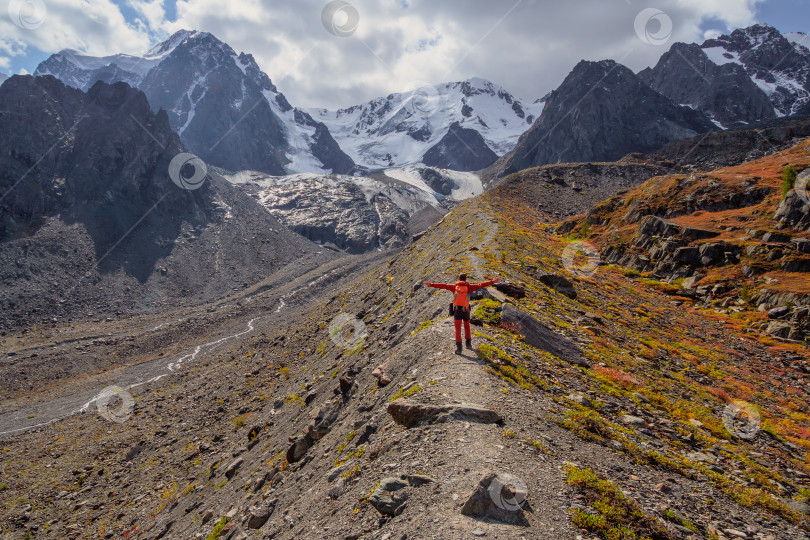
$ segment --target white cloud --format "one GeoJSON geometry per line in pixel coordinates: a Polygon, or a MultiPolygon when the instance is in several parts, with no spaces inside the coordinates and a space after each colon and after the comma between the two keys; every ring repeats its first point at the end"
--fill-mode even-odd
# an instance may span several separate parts
{"type": "Polygon", "coordinates": [[[478,76],[497,82],[520,97],[535,100],[557,86],[579,60],[620,59],[635,71],[655,63],[674,41],[703,41],[702,23],[707,20],[731,28],[753,24],[757,0],[677,0],[618,2],[581,0],[575,4],[543,0],[413,0],[394,2],[350,0],[360,15],[357,31],[350,37],[338,37],[326,31],[320,18],[327,0],[177,0],[177,21],[167,22],[162,0],[127,0],[140,19],[127,23],[111,0],[48,0],[48,17],[40,29],[23,31],[5,19],[0,22],[0,34],[5,41],[18,40],[47,52],[72,47],[94,54],[143,53],[155,39],[181,28],[209,31],[238,51],[250,53],[295,106],[347,106],[403,89],[414,79],[436,83],[478,76]],[[646,7],[657,7],[673,20],[672,37],[661,47],[643,43],[634,31],[635,16],[646,7]]]}
{"type": "Polygon", "coordinates": [[[0,17],[0,34],[4,42],[19,42],[42,51],[55,52],[65,48],[72,48],[96,55],[102,55],[116,52],[139,53],[149,47],[149,37],[145,29],[128,24],[117,6],[109,0],[47,0],[46,4],[47,10],[39,27],[31,29],[24,29],[12,23],[11,17],[0,17]]]}

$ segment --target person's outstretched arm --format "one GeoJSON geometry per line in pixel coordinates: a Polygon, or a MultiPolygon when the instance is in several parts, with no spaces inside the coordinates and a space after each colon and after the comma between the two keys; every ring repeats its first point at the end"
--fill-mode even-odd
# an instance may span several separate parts
{"type": "Polygon", "coordinates": [[[482,282],[475,284],[470,284],[469,289],[470,292],[474,291],[480,288],[487,287],[488,287],[495,284],[499,282],[500,281],[499,277],[491,280],[482,282]]]}
{"type": "Polygon", "coordinates": [[[440,283],[436,283],[425,281],[423,286],[447,290],[452,292],[455,291],[455,285],[451,284],[440,283]]]}

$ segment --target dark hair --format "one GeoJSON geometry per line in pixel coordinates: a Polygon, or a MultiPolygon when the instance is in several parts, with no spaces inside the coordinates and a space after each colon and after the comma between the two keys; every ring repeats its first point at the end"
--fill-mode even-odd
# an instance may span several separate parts
{"type": "Polygon", "coordinates": [[[459,279],[462,281],[466,281],[467,277],[467,275],[466,273],[462,273],[459,275],[459,279]]]}

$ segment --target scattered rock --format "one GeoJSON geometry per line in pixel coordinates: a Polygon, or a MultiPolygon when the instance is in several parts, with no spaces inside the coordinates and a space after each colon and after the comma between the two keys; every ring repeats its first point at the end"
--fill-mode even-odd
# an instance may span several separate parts
{"type": "Polygon", "coordinates": [[[369,498],[369,503],[383,515],[395,516],[401,513],[401,508],[407,499],[408,494],[405,489],[409,484],[406,480],[399,478],[389,477],[382,479],[369,498]]]}
{"type": "Polygon", "coordinates": [[[244,462],[244,459],[240,457],[231,462],[225,470],[224,474],[229,480],[236,474],[237,470],[241,467],[244,462]]]}
{"type": "Polygon", "coordinates": [[[626,424],[631,425],[637,427],[646,427],[646,423],[644,419],[637,416],[629,415],[623,415],[620,417],[620,421],[626,424]]]}
{"type": "Polygon", "coordinates": [[[337,479],[340,475],[343,472],[350,469],[353,465],[354,461],[350,460],[342,464],[331,469],[327,474],[327,481],[331,482],[337,479]]]}
{"type": "Polygon", "coordinates": [[[140,454],[142,450],[142,447],[138,444],[136,444],[130,449],[125,458],[125,461],[130,461],[132,460],[140,454]]]}
{"type": "Polygon", "coordinates": [[[364,426],[363,432],[360,435],[357,440],[357,445],[363,444],[369,440],[370,436],[377,432],[378,426],[373,423],[369,423],[364,426]]]}
{"type": "Polygon", "coordinates": [[[581,394],[569,394],[566,398],[574,402],[587,407],[593,408],[593,404],[588,398],[581,394]]]}
{"type": "Polygon", "coordinates": [[[789,313],[790,308],[786,306],[780,306],[769,310],[767,315],[769,319],[778,319],[783,317],[789,313]]]}
{"type": "Polygon", "coordinates": [[[502,423],[502,418],[497,412],[474,404],[458,404],[436,405],[416,403],[407,399],[398,399],[388,405],[387,411],[397,423],[407,427],[413,427],[423,423],[443,422],[452,419],[463,420],[484,423],[502,423]]]}
{"type": "Polygon", "coordinates": [[[378,366],[373,370],[372,375],[377,380],[377,384],[382,387],[388,385],[391,381],[391,379],[384,370],[382,366],[378,366]]]}
{"type": "Polygon", "coordinates": [[[314,444],[313,438],[312,438],[309,433],[301,437],[296,438],[292,442],[286,453],[286,458],[289,463],[294,463],[300,460],[314,444]]]}
{"type": "Polygon", "coordinates": [[[339,400],[335,398],[327,402],[314,413],[312,423],[307,427],[308,434],[313,441],[319,440],[329,432],[333,423],[337,420],[340,409],[340,404],[339,400]]]}
{"type": "Polygon", "coordinates": [[[274,499],[257,507],[251,507],[249,511],[249,516],[247,524],[248,528],[255,529],[260,529],[269,519],[273,512],[277,500],[274,499]]]}
{"type": "Polygon", "coordinates": [[[523,512],[523,506],[526,502],[526,490],[523,484],[510,475],[488,472],[480,481],[461,509],[463,515],[487,518],[514,525],[528,526],[529,524],[523,512]]]}
{"type": "Polygon", "coordinates": [[[789,508],[793,511],[799,513],[810,516],[810,504],[805,503],[797,501],[790,501],[786,503],[789,508]]]}
{"type": "Polygon", "coordinates": [[[766,330],[767,333],[773,336],[781,338],[788,338],[788,337],[793,329],[791,325],[782,322],[776,321],[771,321],[766,330]]]}
{"type": "Polygon", "coordinates": [[[343,478],[339,478],[337,482],[328,490],[328,496],[332,499],[336,499],[340,497],[345,491],[345,482],[343,478]]]}

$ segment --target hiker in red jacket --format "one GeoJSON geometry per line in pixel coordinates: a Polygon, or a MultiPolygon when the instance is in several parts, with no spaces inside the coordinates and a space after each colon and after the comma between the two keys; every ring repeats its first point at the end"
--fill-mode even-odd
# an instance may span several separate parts
{"type": "Polygon", "coordinates": [[[456,347],[456,354],[462,354],[461,329],[461,323],[464,322],[466,345],[468,349],[472,349],[470,325],[470,315],[469,294],[480,288],[487,287],[499,282],[499,278],[474,284],[466,282],[467,276],[464,272],[459,275],[459,281],[454,284],[424,282],[424,286],[434,288],[447,290],[454,293],[452,308],[454,319],[456,347]]]}

